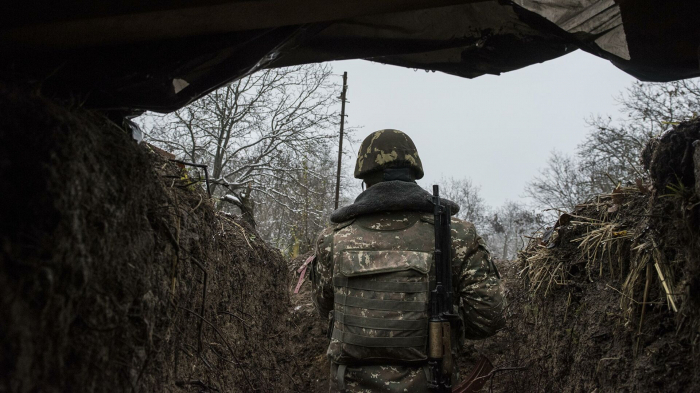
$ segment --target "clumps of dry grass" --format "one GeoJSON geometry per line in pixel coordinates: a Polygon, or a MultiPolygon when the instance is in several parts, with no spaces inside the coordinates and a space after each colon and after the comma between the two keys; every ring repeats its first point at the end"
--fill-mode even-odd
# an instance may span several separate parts
{"type": "MultiPolygon", "coordinates": [[[[580,216],[571,215],[572,220],[568,223],[578,232],[586,230],[584,234],[569,241],[577,244],[582,258],[586,261],[585,266],[589,276],[589,280],[594,281],[590,277],[592,269],[597,264],[599,277],[603,276],[604,266],[608,266],[611,279],[620,278],[624,271],[624,248],[629,247],[634,236],[634,232],[617,222],[607,222],[580,216]]],[[[533,295],[535,295],[544,287],[544,296],[548,294],[553,285],[566,286],[570,281],[566,270],[571,261],[562,260],[553,247],[545,245],[541,237],[536,237],[520,255],[525,264],[525,269],[533,295]]]]}
{"type": "MultiPolygon", "coordinates": [[[[672,289],[675,288],[675,280],[673,273],[656,243],[653,239],[638,245],[632,249],[637,253],[634,265],[622,286],[624,297],[621,305],[625,308],[630,306],[630,301],[626,299],[633,299],[634,291],[634,284],[640,280],[642,270],[647,269],[647,281],[651,280],[652,270],[656,273],[660,286],[663,290],[668,308],[676,312],[678,311],[676,295],[672,289]]],[[[643,304],[647,303],[645,298],[643,304]]]]}
{"type": "Polygon", "coordinates": [[[573,223],[586,227],[586,234],[570,241],[573,243],[579,243],[578,247],[586,261],[586,269],[589,273],[589,277],[594,264],[598,262],[598,276],[602,277],[605,264],[609,265],[609,273],[612,279],[621,277],[624,271],[623,256],[623,247],[629,247],[629,243],[634,237],[634,231],[626,228],[619,222],[607,222],[596,220],[590,220],[586,221],[576,221],[573,223]],[[615,266],[617,264],[617,273],[615,266]]]}
{"type": "MultiPolygon", "coordinates": [[[[557,261],[545,246],[537,245],[537,249],[529,252],[531,255],[525,257],[527,274],[533,296],[536,295],[545,282],[547,283],[545,288],[544,297],[548,294],[552,285],[567,285],[566,275],[563,269],[563,261],[557,261]]],[[[528,252],[527,250],[522,254],[526,255],[528,252]]]]}
{"type": "Polygon", "coordinates": [[[665,296],[667,306],[671,310],[678,313],[677,300],[676,296],[672,290],[675,286],[675,280],[670,266],[666,263],[663,254],[657,245],[655,240],[651,239],[634,247],[632,250],[636,253],[636,257],[633,261],[633,265],[622,286],[621,310],[625,310],[625,316],[628,321],[632,320],[634,310],[637,305],[641,307],[641,311],[637,331],[637,338],[634,350],[636,355],[639,350],[645,318],[646,306],[653,304],[664,304],[660,302],[649,301],[649,294],[655,271],[660,286],[665,296]],[[642,278],[642,272],[645,272],[644,277],[644,287],[641,303],[635,300],[635,288],[642,278]]]}
{"type": "MultiPolygon", "coordinates": [[[[666,304],[669,310],[678,312],[680,295],[676,290],[678,284],[671,264],[667,261],[659,240],[659,234],[649,230],[649,213],[646,206],[649,189],[638,184],[637,187],[619,187],[611,194],[599,196],[585,204],[579,205],[573,213],[563,214],[549,234],[533,238],[520,257],[532,297],[540,295],[547,296],[558,286],[566,286],[581,278],[569,273],[580,270],[572,267],[583,265],[589,282],[594,282],[596,277],[611,282],[605,285],[619,294],[623,323],[635,326],[634,355],[638,354],[642,341],[644,325],[651,305],[662,306],[666,304]],[[575,249],[568,245],[576,245],[575,249]]],[[[564,321],[568,313],[571,300],[571,291],[566,302],[564,321]]]]}
{"type": "Polygon", "coordinates": [[[544,287],[544,296],[548,294],[553,285],[566,285],[571,281],[566,271],[571,262],[562,258],[557,252],[554,244],[558,239],[561,227],[567,227],[567,232],[580,234],[569,243],[577,243],[590,280],[591,271],[597,262],[598,266],[598,275],[602,277],[605,264],[609,267],[610,274],[613,279],[622,277],[624,269],[624,248],[629,246],[635,235],[633,231],[617,220],[620,205],[629,194],[641,191],[632,187],[617,187],[613,193],[599,196],[585,204],[579,205],[579,209],[587,210],[588,215],[563,214],[558,221],[551,236],[545,241],[542,236],[534,238],[520,256],[525,265],[525,270],[532,292],[534,296],[544,287]]]}
{"type": "Polygon", "coordinates": [[[573,265],[584,265],[589,283],[594,281],[595,271],[600,279],[606,276],[610,281],[622,283],[620,289],[607,285],[621,295],[620,306],[628,323],[634,318],[635,311],[641,307],[638,332],[640,334],[644,321],[645,305],[664,303],[657,298],[650,302],[652,284],[657,283],[670,310],[678,312],[678,299],[674,289],[676,285],[672,270],[659,246],[654,234],[644,229],[644,219],[630,219],[629,214],[637,214],[647,198],[639,198],[640,194],[648,195],[648,188],[638,187],[618,187],[610,194],[599,196],[585,204],[579,205],[574,213],[562,215],[549,236],[539,236],[532,239],[527,248],[520,253],[519,257],[524,266],[523,271],[532,296],[542,294],[546,297],[557,286],[570,285],[576,278],[569,273],[573,265]],[[576,244],[576,252],[572,252],[567,244],[576,244]],[[642,286],[644,291],[639,293],[642,286]]]}

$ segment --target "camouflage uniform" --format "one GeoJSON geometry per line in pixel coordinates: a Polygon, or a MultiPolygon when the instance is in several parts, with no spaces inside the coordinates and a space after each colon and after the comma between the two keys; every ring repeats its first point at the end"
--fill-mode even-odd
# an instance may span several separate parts
{"type": "MultiPolygon", "coordinates": [[[[427,193],[413,182],[389,181],[372,186],[360,196],[354,205],[362,207],[363,196],[384,198],[393,188],[402,190],[397,198],[400,203],[361,209],[353,213],[350,218],[324,230],[317,240],[316,255],[312,265],[312,294],[314,303],[321,316],[330,320],[329,335],[331,339],[327,354],[331,360],[331,391],[362,392],[427,392],[427,306],[430,290],[434,285],[434,269],[432,258],[434,243],[433,216],[422,202],[427,193]],[[403,199],[403,195],[417,190],[421,199],[403,199]]],[[[465,339],[480,339],[494,334],[503,324],[504,299],[497,270],[482,239],[478,236],[472,224],[452,218],[452,262],[454,306],[462,321],[452,329],[453,355],[455,359],[465,339]]],[[[408,156],[391,148],[389,156],[408,156]]],[[[416,160],[406,160],[413,166],[416,160]]],[[[387,156],[386,149],[380,153],[387,156]]]]}

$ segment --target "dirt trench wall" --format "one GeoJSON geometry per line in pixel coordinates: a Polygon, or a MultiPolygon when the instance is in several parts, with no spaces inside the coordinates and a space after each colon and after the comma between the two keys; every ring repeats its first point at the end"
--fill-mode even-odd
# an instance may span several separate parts
{"type": "Polygon", "coordinates": [[[268,247],[244,222],[216,213],[200,187],[186,184],[181,169],[133,141],[129,135],[100,115],[57,104],[38,95],[2,86],[0,90],[0,192],[3,204],[0,219],[0,371],[0,392],[30,392],[89,391],[94,392],[293,391],[298,383],[288,357],[288,270],[279,252],[268,247]]]}
{"type": "Polygon", "coordinates": [[[700,192],[696,192],[700,163],[695,151],[700,139],[700,119],[678,125],[650,144],[642,157],[652,177],[640,183],[620,187],[614,194],[597,196],[560,218],[552,230],[533,240],[517,262],[503,268],[509,304],[507,327],[491,339],[470,343],[470,351],[488,355],[501,370],[494,378],[494,392],[691,392],[700,391],[700,287],[700,192]]]}

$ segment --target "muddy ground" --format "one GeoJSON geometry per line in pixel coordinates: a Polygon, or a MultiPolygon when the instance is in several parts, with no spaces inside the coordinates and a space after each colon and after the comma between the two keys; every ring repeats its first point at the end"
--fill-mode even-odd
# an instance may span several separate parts
{"type": "Polygon", "coordinates": [[[300,273],[299,269],[314,253],[307,253],[290,261],[290,273],[293,278],[290,283],[291,309],[292,340],[291,344],[292,355],[300,365],[302,383],[300,392],[328,392],[328,378],[330,367],[326,352],[329,341],[327,335],[329,322],[319,317],[310,298],[311,292],[311,284],[308,269],[305,274],[297,293],[294,292],[299,282],[300,273]]]}

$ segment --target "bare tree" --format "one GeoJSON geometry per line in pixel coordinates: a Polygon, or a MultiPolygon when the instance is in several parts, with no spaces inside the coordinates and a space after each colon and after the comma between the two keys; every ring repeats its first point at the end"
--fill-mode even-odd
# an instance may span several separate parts
{"type": "Polygon", "coordinates": [[[307,164],[325,158],[323,153],[332,148],[331,144],[336,135],[337,114],[332,109],[336,103],[337,84],[332,82],[330,65],[314,64],[273,70],[265,70],[229,84],[177,111],[166,115],[151,114],[142,121],[148,140],[186,160],[210,166],[214,195],[236,206],[250,223],[255,225],[256,198],[294,211],[286,191],[294,187],[306,187],[297,174],[304,173],[308,178],[328,175],[316,172],[316,166],[307,164]]]}
{"type": "Polygon", "coordinates": [[[595,116],[585,120],[591,129],[586,139],[579,147],[578,155],[581,159],[581,163],[593,176],[591,188],[606,191],[615,186],[609,179],[621,182],[630,182],[639,177],[643,177],[643,169],[639,160],[640,154],[649,139],[664,132],[672,125],[698,115],[700,111],[700,79],[661,83],[648,83],[636,82],[617,98],[621,112],[625,116],[622,120],[614,121],[611,116],[595,116]]]}
{"type": "Polygon", "coordinates": [[[636,82],[617,98],[623,118],[615,120],[610,116],[595,116],[585,120],[591,129],[585,141],[579,145],[575,158],[553,151],[545,168],[526,185],[525,193],[543,207],[551,209],[572,210],[576,205],[597,194],[610,192],[620,183],[631,183],[637,178],[642,178],[646,176],[640,162],[641,152],[650,138],[660,134],[678,122],[697,116],[700,111],[700,79],[662,83],[648,83],[636,82]]]}
{"type": "Polygon", "coordinates": [[[590,189],[590,183],[588,177],[590,176],[576,159],[556,151],[552,151],[545,168],[526,185],[525,194],[530,197],[542,207],[556,211],[562,210],[567,211],[573,210],[577,204],[591,196],[594,191],[590,189]]]}
{"type": "Polygon", "coordinates": [[[328,218],[334,207],[336,152],[331,149],[324,152],[313,160],[307,160],[303,162],[301,171],[290,173],[290,178],[282,180],[275,179],[267,185],[270,190],[284,189],[284,193],[268,192],[260,193],[257,198],[258,204],[256,215],[256,220],[259,224],[259,232],[268,240],[291,256],[295,256],[311,250],[316,236],[328,223],[328,218]]]}
{"type": "Polygon", "coordinates": [[[486,211],[486,207],[482,198],[479,193],[481,188],[473,184],[472,180],[468,178],[455,179],[454,177],[440,179],[439,184],[441,184],[441,194],[446,198],[458,204],[460,207],[457,217],[472,223],[476,225],[482,222],[486,211]]]}
{"type": "Polygon", "coordinates": [[[486,218],[489,226],[482,234],[492,253],[496,258],[509,260],[515,258],[517,254],[528,243],[525,237],[534,233],[542,228],[545,222],[543,216],[531,210],[520,204],[513,202],[507,202],[486,218]]]}
{"type": "Polygon", "coordinates": [[[523,205],[513,202],[507,202],[499,208],[494,210],[487,206],[480,195],[480,188],[467,178],[456,179],[452,178],[442,178],[439,182],[442,186],[441,194],[446,198],[456,202],[460,207],[458,217],[474,224],[478,233],[486,242],[493,255],[497,258],[504,259],[513,259],[517,253],[526,243],[523,237],[538,230],[543,226],[544,220],[542,216],[530,210],[523,205]]]}

